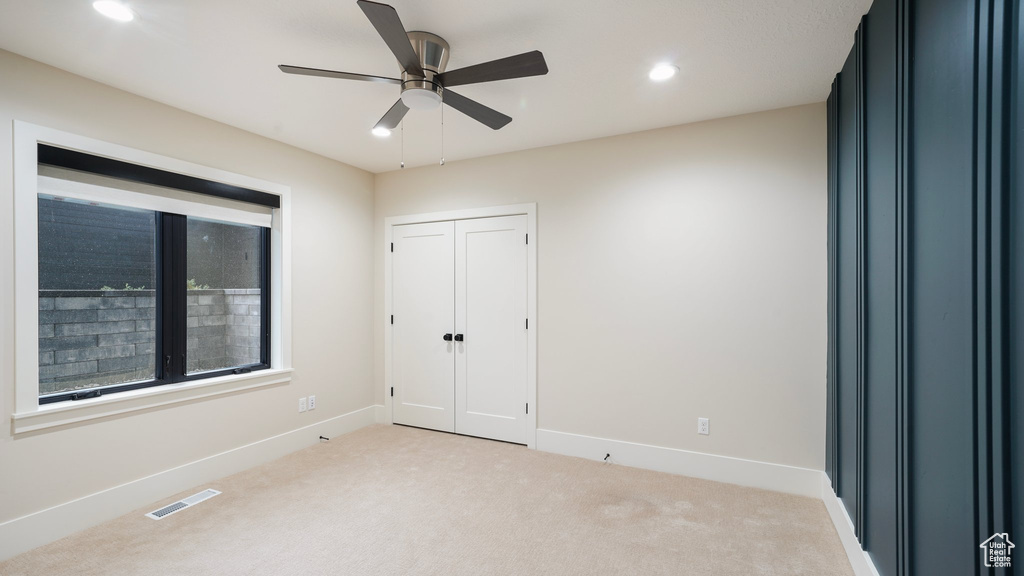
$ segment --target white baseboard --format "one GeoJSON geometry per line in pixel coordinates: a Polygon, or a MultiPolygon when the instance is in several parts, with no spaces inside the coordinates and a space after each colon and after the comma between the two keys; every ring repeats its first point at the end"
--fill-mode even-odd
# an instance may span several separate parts
{"type": "Polygon", "coordinates": [[[374,405],[211,456],[0,524],[0,561],[125,514],[161,499],[196,486],[257,466],[314,444],[320,435],[331,437],[345,434],[380,421],[384,407],[374,405]]]}
{"type": "Polygon", "coordinates": [[[734,484],[817,498],[821,497],[820,478],[822,471],[723,456],[553,431],[540,429],[537,433],[537,450],[601,461],[606,454],[612,454],[611,462],[618,464],[734,484]]]}
{"type": "MultiPolygon", "coordinates": [[[[331,437],[345,434],[374,423],[385,423],[385,406],[374,405],[243,446],[12,520],[0,524],[0,561],[117,517],[179,492],[265,463],[316,443],[320,434],[331,437]]],[[[845,509],[832,490],[825,472],[782,465],[540,429],[537,433],[537,450],[600,461],[610,452],[617,464],[818,498],[822,498],[857,576],[879,576],[869,555],[862,550],[845,509]]]]}
{"type": "Polygon", "coordinates": [[[375,422],[379,424],[383,424],[388,423],[386,416],[386,407],[383,405],[375,405],[375,422]]]}
{"type": "Polygon", "coordinates": [[[880,576],[868,553],[863,550],[856,536],[852,522],[844,506],[834,492],[827,474],[820,472],[821,486],[821,497],[826,507],[843,545],[856,576],[880,576]]]}

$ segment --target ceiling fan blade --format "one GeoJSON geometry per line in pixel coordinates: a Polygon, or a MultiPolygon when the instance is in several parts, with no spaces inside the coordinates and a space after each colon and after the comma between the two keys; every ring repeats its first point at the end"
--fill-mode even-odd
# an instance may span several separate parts
{"type": "Polygon", "coordinates": [[[367,0],[358,0],[358,4],[393,53],[404,70],[408,73],[423,77],[425,74],[396,10],[391,6],[367,0]]]}
{"type": "Polygon", "coordinates": [[[548,69],[542,53],[538,51],[533,51],[442,73],[436,77],[442,86],[446,87],[541,75],[547,74],[548,69]]]}
{"type": "Polygon", "coordinates": [[[495,130],[500,129],[512,121],[512,118],[470,99],[453,92],[449,90],[445,89],[442,94],[444,103],[495,130]]]}
{"type": "Polygon", "coordinates": [[[393,84],[402,84],[400,79],[369,75],[302,67],[285,65],[279,65],[279,69],[283,72],[290,74],[346,79],[393,84]]]}
{"type": "Polygon", "coordinates": [[[391,130],[396,128],[409,110],[409,109],[400,98],[378,122],[374,127],[375,128],[382,127],[391,130]]]}

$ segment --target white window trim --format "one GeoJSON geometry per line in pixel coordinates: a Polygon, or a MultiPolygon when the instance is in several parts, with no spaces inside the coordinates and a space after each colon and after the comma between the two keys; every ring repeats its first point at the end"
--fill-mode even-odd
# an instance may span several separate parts
{"type": "Polygon", "coordinates": [[[290,187],[20,121],[14,121],[14,227],[15,249],[14,277],[15,315],[15,400],[12,421],[14,435],[30,432],[246,390],[290,382],[292,369],[291,282],[291,192],[290,187]],[[273,212],[271,233],[271,369],[248,373],[121,392],[86,400],[39,405],[38,326],[38,216],[37,211],[38,143],[46,144],[177,173],[266,192],[281,197],[281,207],[273,212]]]}

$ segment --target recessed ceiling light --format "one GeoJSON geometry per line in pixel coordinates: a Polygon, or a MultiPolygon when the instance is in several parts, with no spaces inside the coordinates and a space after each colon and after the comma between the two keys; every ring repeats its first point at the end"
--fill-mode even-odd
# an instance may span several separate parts
{"type": "Polygon", "coordinates": [[[659,64],[652,68],[649,74],[649,79],[656,81],[664,81],[674,76],[680,69],[672,64],[664,64],[659,64]]]}
{"type": "Polygon", "coordinates": [[[99,0],[93,3],[93,7],[103,15],[115,20],[122,22],[127,22],[133,20],[134,15],[129,7],[122,3],[112,0],[99,0]]]}
{"type": "Polygon", "coordinates": [[[392,133],[389,129],[382,127],[374,127],[371,132],[374,136],[381,137],[387,137],[392,133]]]}

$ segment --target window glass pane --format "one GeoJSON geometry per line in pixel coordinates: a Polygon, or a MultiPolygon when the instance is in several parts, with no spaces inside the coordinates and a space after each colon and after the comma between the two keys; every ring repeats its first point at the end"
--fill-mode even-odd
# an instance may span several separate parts
{"type": "Polygon", "coordinates": [[[188,374],[258,364],[261,360],[261,342],[263,257],[260,227],[189,217],[187,221],[187,274],[188,296],[186,365],[188,374]]]}
{"type": "Polygon", "coordinates": [[[39,394],[44,395],[152,379],[155,375],[155,258],[156,213],[40,194],[38,201],[39,287],[39,394]]]}

